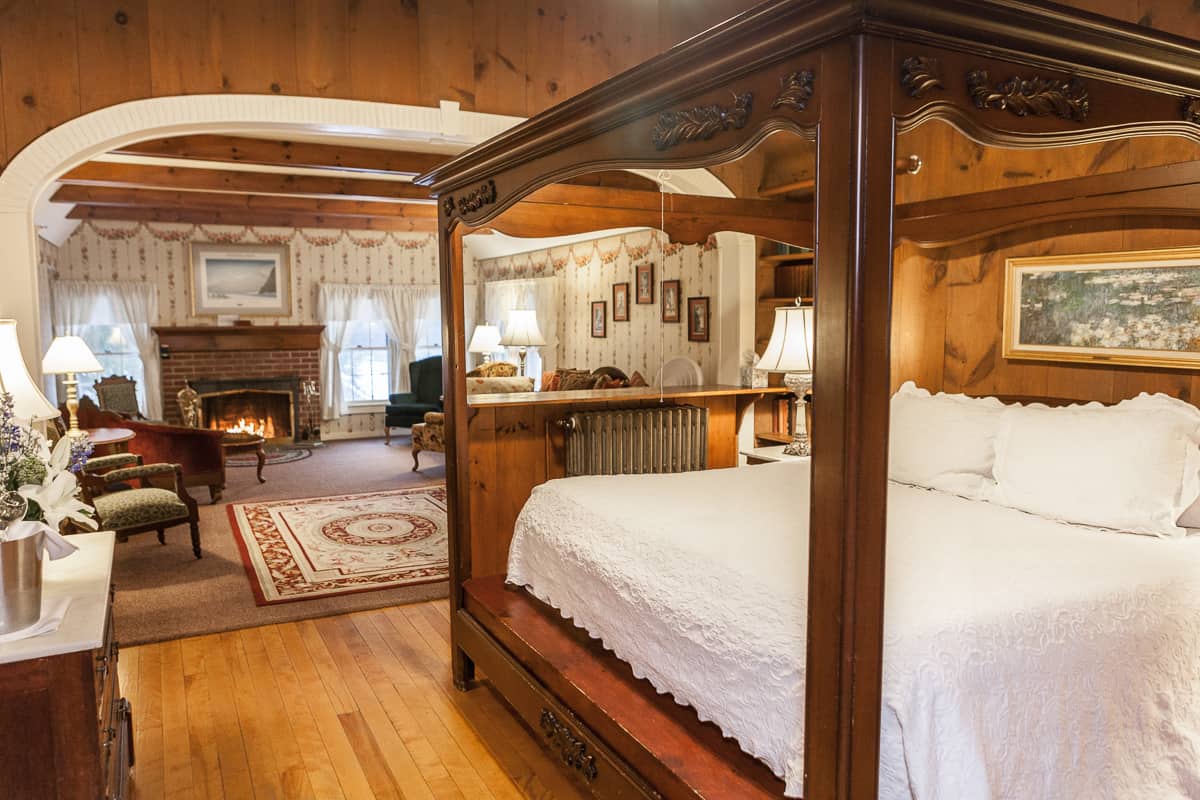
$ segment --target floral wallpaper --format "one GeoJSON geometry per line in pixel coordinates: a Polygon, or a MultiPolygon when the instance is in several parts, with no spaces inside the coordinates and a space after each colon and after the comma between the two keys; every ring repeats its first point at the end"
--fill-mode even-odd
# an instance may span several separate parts
{"type": "Polygon", "coordinates": [[[479,281],[542,277],[559,273],[563,294],[563,308],[559,316],[559,346],[558,363],[561,367],[592,368],[614,365],[629,374],[637,369],[651,382],[663,361],[683,354],[699,363],[707,382],[716,382],[717,359],[715,337],[708,342],[687,341],[686,297],[710,296],[710,309],[717,309],[717,255],[715,239],[700,245],[687,245],[670,242],[659,231],[645,231],[598,239],[566,246],[475,262],[479,281]],[[681,280],[681,322],[661,323],[661,282],[674,279],[681,280]],[[649,262],[654,264],[654,304],[635,303],[635,266],[649,262]],[[613,322],[613,283],[630,283],[629,322],[613,322]],[[606,338],[592,338],[590,326],[591,301],[607,301],[606,338]]]}
{"type": "Polygon", "coordinates": [[[61,279],[86,280],[134,280],[150,282],[157,287],[161,325],[215,324],[215,318],[191,315],[189,249],[191,242],[288,244],[291,249],[292,315],[285,317],[254,317],[255,324],[315,324],[317,288],[321,282],[438,284],[437,242],[433,234],[198,225],[162,223],[84,222],[59,249],[58,272],[61,279]]]}
{"type": "MultiPolygon", "coordinates": [[[[194,242],[289,244],[291,251],[292,313],[286,317],[254,317],[255,324],[316,324],[317,287],[321,282],[438,284],[439,280],[437,242],[433,234],[154,223],[84,221],[59,249],[44,241],[40,249],[40,260],[53,266],[59,278],[75,280],[134,280],[152,283],[158,290],[160,325],[188,325],[215,324],[215,318],[192,316],[190,294],[189,245],[194,242]]],[[[382,436],[383,414],[365,413],[346,416],[326,428],[328,438],[382,436]]]]}

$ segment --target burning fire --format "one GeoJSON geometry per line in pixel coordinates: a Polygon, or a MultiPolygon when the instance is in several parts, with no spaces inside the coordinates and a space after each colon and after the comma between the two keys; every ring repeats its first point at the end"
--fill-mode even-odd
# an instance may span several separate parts
{"type": "Polygon", "coordinates": [[[247,419],[243,417],[238,419],[235,424],[228,425],[224,428],[225,432],[230,433],[249,434],[261,437],[266,436],[268,431],[268,421],[260,419],[256,422],[252,419],[247,419]]]}

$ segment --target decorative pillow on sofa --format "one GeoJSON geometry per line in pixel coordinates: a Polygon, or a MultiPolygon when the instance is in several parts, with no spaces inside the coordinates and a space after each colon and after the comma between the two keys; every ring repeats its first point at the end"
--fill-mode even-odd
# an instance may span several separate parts
{"type": "Polygon", "coordinates": [[[467,373],[467,377],[512,377],[517,375],[518,366],[507,362],[498,361],[486,363],[467,373]]]}
{"type": "Polygon", "coordinates": [[[974,398],[959,394],[931,394],[910,381],[903,384],[891,399],[889,463],[889,478],[895,481],[977,498],[987,495],[991,489],[996,436],[1004,406],[997,398],[974,398]]]}
{"type": "Polygon", "coordinates": [[[603,376],[596,376],[589,372],[573,371],[563,371],[560,380],[559,389],[564,391],[571,390],[589,390],[594,388],[598,379],[603,379],[603,376]]]}
{"type": "Polygon", "coordinates": [[[629,379],[629,387],[644,387],[648,385],[645,379],[639,371],[634,371],[629,379]]]}
{"type": "Polygon", "coordinates": [[[1004,410],[996,443],[994,501],[1060,521],[1169,537],[1184,536],[1181,518],[1200,493],[1200,410],[1165,395],[1143,395],[1111,407],[1094,404],[1051,409],[1044,406],[1011,407],[1004,410]]]}
{"type": "Polygon", "coordinates": [[[559,390],[561,377],[558,370],[543,372],[541,383],[541,391],[545,392],[550,391],[555,391],[559,390]]]}

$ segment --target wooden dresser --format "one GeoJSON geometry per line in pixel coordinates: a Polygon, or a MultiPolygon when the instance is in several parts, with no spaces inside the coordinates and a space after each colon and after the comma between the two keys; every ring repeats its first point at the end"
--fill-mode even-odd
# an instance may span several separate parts
{"type": "Polygon", "coordinates": [[[128,797],[128,778],[133,761],[131,709],[121,694],[117,674],[118,646],[114,640],[111,621],[113,533],[84,533],[70,538],[80,551],[44,566],[43,610],[68,597],[72,600],[61,627],[54,633],[0,645],[0,785],[4,796],[45,800],[117,800],[128,797]]]}

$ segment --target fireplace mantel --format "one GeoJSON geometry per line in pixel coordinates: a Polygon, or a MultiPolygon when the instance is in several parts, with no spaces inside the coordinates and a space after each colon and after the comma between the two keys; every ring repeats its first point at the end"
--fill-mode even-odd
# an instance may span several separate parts
{"type": "Polygon", "coordinates": [[[317,350],[320,346],[320,339],[324,326],[319,325],[241,326],[162,326],[152,328],[159,337],[160,346],[170,353],[232,351],[291,350],[317,350]]]}

